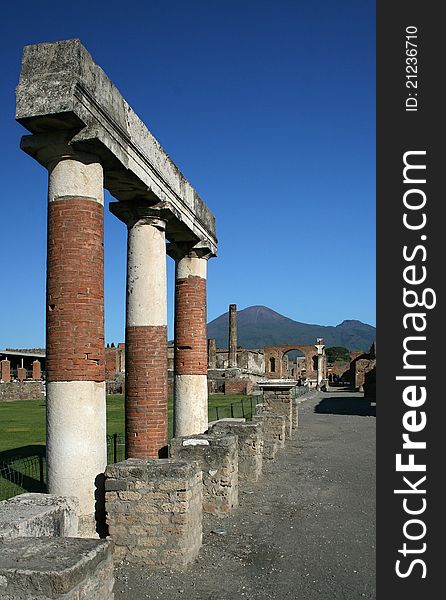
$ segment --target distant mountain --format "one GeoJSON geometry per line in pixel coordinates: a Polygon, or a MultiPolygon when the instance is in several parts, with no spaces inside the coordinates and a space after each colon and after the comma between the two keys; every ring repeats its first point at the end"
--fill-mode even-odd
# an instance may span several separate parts
{"type": "MultiPolygon", "coordinates": [[[[261,348],[266,345],[289,344],[314,344],[317,338],[323,338],[326,346],[343,346],[351,350],[359,350],[368,351],[376,336],[376,328],[356,320],[346,320],[336,326],[325,326],[298,322],[284,316],[264,306],[252,306],[237,312],[238,345],[247,348],[261,348]]],[[[228,340],[228,311],[209,323],[207,327],[207,337],[216,339],[218,348],[227,348],[228,340]]]]}

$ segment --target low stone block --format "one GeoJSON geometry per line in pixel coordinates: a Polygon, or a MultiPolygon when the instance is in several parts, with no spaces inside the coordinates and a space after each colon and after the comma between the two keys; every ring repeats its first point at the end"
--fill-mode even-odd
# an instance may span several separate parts
{"type": "Polygon", "coordinates": [[[170,454],[172,458],[190,461],[195,461],[199,464],[203,474],[203,512],[209,513],[219,516],[225,515],[238,505],[238,441],[236,436],[230,435],[200,434],[201,435],[173,438],[170,442],[170,454]]]}
{"type": "Polygon", "coordinates": [[[263,437],[263,427],[261,422],[249,423],[226,419],[215,422],[209,430],[209,433],[225,435],[236,435],[238,439],[238,471],[239,483],[248,482],[256,482],[260,476],[262,471],[263,437]]]}
{"type": "Polygon", "coordinates": [[[105,474],[105,494],[107,521],[110,536],[114,543],[114,560],[125,559],[130,562],[153,567],[182,567],[195,559],[202,544],[202,471],[198,464],[181,460],[162,459],[154,460],[129,459],[122,462],[107,466],[105,474]]]}
{"type": "MultiPolygon", "coordinates": [[[[282,415],[278,415],[267,411],[253,416],[253,422],[259,422],[263,424],[263,458],[273,460],[278,449],[285,447],[285,417],[282,415]]],[[[256,409],[260,408],[263,405],[257,405],[256,409]]]]}
{"type": "Polygon", "coordinates": [[[55,599],[72,600],[113,600],[114,596],[113,591],[114,581],[111,543],[105,540],[78,538],[37,537],[39,538],[19,538],[7,541],[0,546],[0,600],[51,600],[55,599]]]}
{"type": "Polygon", "coordinates": [[[40,537],[44,536],[57,537],[74,537],[78,535],[78,517],[79,503],[77,498],[66,497],[37,493],[25,493],[4,501],[0,502],[0,543],[19,537],[40,537]]]}
{"type": "Polygon", "coordinates": [[[299,403],[297,399],[298,398],[293,398],[292,403],[292,428],[294,429],[298,429],[299,421],[299,407],[298,409],[299,403]]]}
{"type": "Polygon", "coordinates": [[[275,414],[284,416],[285,420],[285,434],[286,438],[292,438],[292,399],[289,391],[284,391],[279,389],[277,390],[264,390],[263,400],[264,410],[275,414]]]}

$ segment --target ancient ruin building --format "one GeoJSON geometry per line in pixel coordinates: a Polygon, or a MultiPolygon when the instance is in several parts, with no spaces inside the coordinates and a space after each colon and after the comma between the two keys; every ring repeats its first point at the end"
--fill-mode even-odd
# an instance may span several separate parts
{"type": "Polygon", "coordinates": [[[167,350],[166,241],[177,265],[176,273],[175,416],[178,429],[184,426],[189,434],[191,423],[185,416],[193,405],[199,431],[207,424],[206,345],[206,261],[216,255],[217,246],[214,216],[107,76],[77,39],[25,47],[16,98],[16,119],[31,133],[21,139],[21,148],[48,170],[48,235],[46,361],[48,490],[52,493],[79,497],[82,532],[91,533],[95,527],[95,502],[101,505],[103,475],[106,464],[106,417],[105,413],[106,373],[104,334],[104,186],[116,199],[110,210],[126,225],[128,232],[126,327],[126,447],[129,458],[154,458],[160,456],[167,446],[167,350]],[[188,328],[191,322],[198,324],[192,335],[188,328]]]}

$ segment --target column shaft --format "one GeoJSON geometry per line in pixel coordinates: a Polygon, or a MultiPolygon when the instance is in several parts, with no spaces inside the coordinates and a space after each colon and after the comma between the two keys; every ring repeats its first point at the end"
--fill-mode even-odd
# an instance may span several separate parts
{"type": "Polygon", "coordinates": [[[165,453],[168,438],[167,399],[167,308],[165,222],[154,218],[139,218],[136,222],[130,223],[128,231],[127,298],[125,403],[126,403],[126,458],[158,458],[165,453]]]}
{"type": "Polygon", "coordinates": [[[237,368],[237,308],[236,304],[229,304],[229,324],[228,347],[228,368],[237,368]]]}
{"type": "Polygon", "coordinates": [[[323,379],[323,355],[318,353],[317,358],[317,384],[318,388],[320,386],[323,379]]]}
{"type": "Polygon", "coordinates": [[[209,340],[208,338],[208,368],[211,369],[216,369],[217,365],[217,355],[216,353],[217,349],[216,345],[216,341],[214,338],[210,338],[209,340]]]}
{"type": "Polygon", "coordinates": [[[103,247],[103,178],[101,164],[70,157],[60,160],[54,164],[49,173],[48,247],[47,262],[47,325],[46,329],[47,439],[48,493],[78,497],[80,504],[80,534],[90,536],[96,531],[95,511],[99,517],[100,507],[95,503],[101,495],[100,482],[106,466],[106,413],[105,390],[104,322],[103,247]]]}
{"type": "Polygon", "coordinates": [[[174,402],[174,436],[183,436],[201,433],[207,430],[208,424],[207,352],[206,319],[206,279],[207,259],[193,256],[186,256],[177,260],[176,267],[175,300],[175,346],[174,363],[175,367],[174,402]]]}

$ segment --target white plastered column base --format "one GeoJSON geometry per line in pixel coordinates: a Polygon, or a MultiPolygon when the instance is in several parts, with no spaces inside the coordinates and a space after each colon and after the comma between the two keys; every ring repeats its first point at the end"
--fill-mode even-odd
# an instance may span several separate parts
{"type": "Polygon", "coordinates": [[[208,398],[207,375],[175,375],[175,397],[174,420],[174,433],[175,437],[192,435],[204,433],[208,428],[208,398]]]}
{"type": "Polygon", "coordinates": [[[48,476],[48,493],[64,496],[76,496],[79,500],[79,535],[83,537],[96,537],[95,524],[95,494],[103,492],[95,486],[95,480],[103,475],[107,464],[106,421],[105,382],[76,381],[72,382],[48,382],[46,395],[47,405],[47,454],[48,476]]]}

